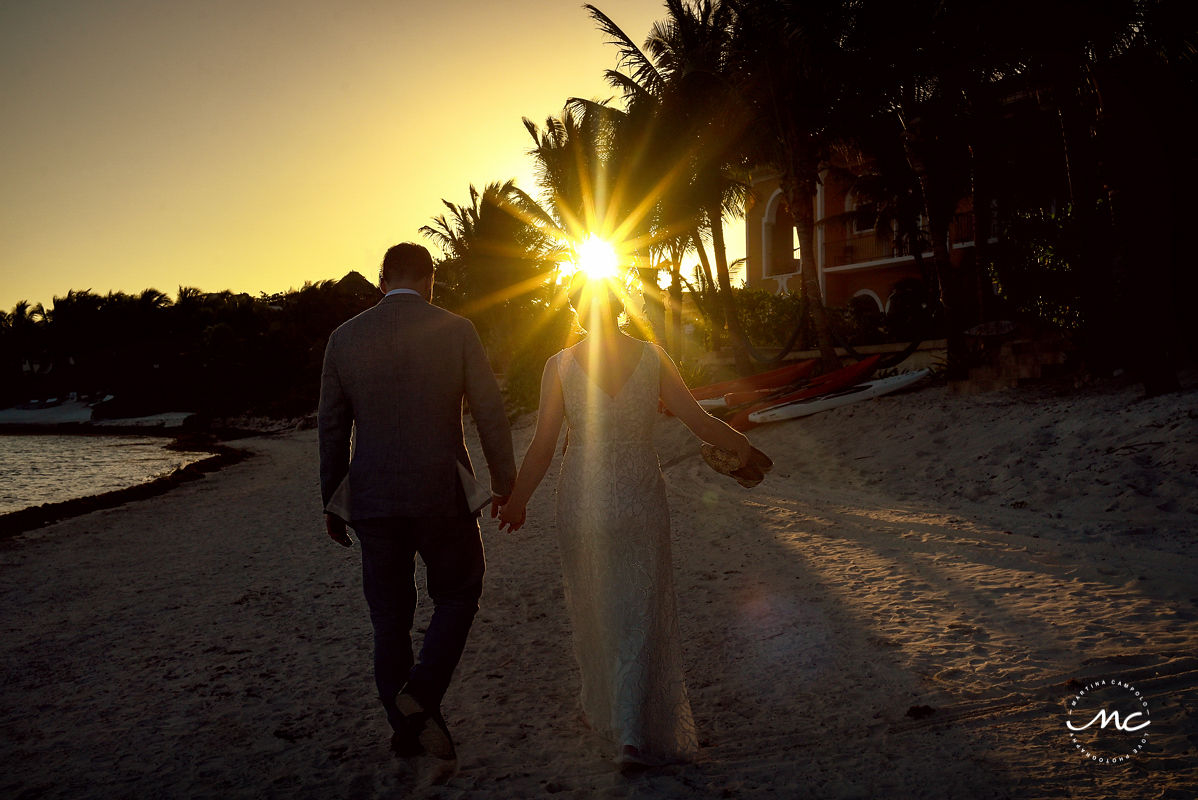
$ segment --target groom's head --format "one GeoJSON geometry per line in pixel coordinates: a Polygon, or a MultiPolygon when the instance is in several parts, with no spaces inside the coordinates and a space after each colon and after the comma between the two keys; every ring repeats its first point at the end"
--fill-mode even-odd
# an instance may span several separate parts
{"type": "Polygon", "coordinates": [[[434,269],[432,258],[428,250],[419,244],[405,242],[392,247],[386,252],[380,270],[379,286],[384,293],[401,288],[411,289],[420,292],[427,300],[431,298],[434,269]]]}

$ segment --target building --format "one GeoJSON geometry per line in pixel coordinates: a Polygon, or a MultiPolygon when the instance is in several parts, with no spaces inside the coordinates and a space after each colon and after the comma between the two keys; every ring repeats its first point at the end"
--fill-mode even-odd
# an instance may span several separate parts
{"type": "MultiPolygon", "coordinates": [[[[847,307],[856,297],[870,298],[881,312],[886,312],[896,285],[903,280],[923,278],[907,243],[890,230],[879,232],[851,214],[857,207],[858,200],[848,179],[825,173],[816,198],[815,216],[817,223],[814,260],[825,305],[832,307],[847,307]]],[[[788,211],[777,174],[769,174],[752,181],[757,200],[746,215],[746,287],[775,293],[798,292],[800,288],[800,257],[792,216],[788,211]]],[[[973,216],[967,199],[958,210],[950,231],[950,247],[954,263],[973,256],[973,216]]],[[[930,260],[933,254],[928,250],[922,255],[930,260]]]]}

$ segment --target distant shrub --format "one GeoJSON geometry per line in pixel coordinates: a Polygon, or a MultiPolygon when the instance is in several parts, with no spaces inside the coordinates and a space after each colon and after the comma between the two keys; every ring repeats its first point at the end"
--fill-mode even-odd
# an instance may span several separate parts
{"type": "Polygon", "coordinates": [[[786,343],[800,319],[800,301],[798,296],[793,294],[776,294],[762,290],[740,289],[734,290],[738,317],[742,330],[753,345],[763,347],[780,347],[786,343]]]}
{"type": "MultiPolygon", "coordinates": [[[[288,416],[308,413],[316,406],[324,346],[333,328],[379,301],[379,291],[355,272],[338,282],[326,281],[266,298],[226,292],[205,294],[183,286],[175,303],[152,288],[138,295],[74,292],[55,300],[53,312],[37,320],[38,342],[30,338],[0,352],[0,382],[12,387],[8,397],[16,399],[67,395],[114,397],[95,412],[98,418],[149,414],[170,410],[196,411],[206,415],[265,414],[288,416]],[[21,364],[28,359],[53,367],[25,375],[21,364]]],[[[0,346],[16,339],[9,331],[0,346]]]]}
{"type": "MultiPolygon", "coordinates": [[[[794,334],[796,326],[800,327],[795,349],[801,350],[814,347],[817,339],[814,323],[810,314],[806,313],[801,298],[794,293],[774,294],[766,291],[741,289],[736,292],[737,310],[742,329],[755,347],[776,348],[784,346],[794,334]]],[[[838,342],[857,345],[877,344],[897,340],[887,318],[870,298],[860,297],[852,300],[847,308],[830,307],[825,309],[838,342]]],[[[908,328],[918,327],[912,323],[908,328]]]]}

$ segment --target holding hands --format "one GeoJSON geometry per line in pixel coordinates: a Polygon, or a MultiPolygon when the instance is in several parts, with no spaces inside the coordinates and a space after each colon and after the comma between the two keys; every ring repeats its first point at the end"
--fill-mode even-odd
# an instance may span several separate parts
{"type": "Polygon", "coordinates": [[[515,532],[523,526],[526,520],[526,506],[522,503],[506,502],[498,506],[492,505],[492,517],[498,516],[499,522],[499,530],[502,531],[506,529],[510,532],[515,532]]]}

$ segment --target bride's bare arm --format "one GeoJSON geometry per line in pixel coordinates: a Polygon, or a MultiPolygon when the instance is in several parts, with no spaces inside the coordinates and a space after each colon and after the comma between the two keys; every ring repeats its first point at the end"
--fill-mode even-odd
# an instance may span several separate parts
{"type": "Polygon", "coordinates": [[[517,531],[524,524],[527,503],[544,477],[552,461],[564,416],[564,404],[557,366],[560,354],[547,360],[542,377],[537,420],[535,431],[520,468],[510,497],[499,511],[499,530],[517,531]]]}
{"type": "Polygon", "coordinates": [[[751,447],[747,437],[709,414],[698,404],[685,384],[671,358],[660,348],[655,346],[661,362],[660,383],[660,397],[666,408],[679,419],[700,439],[721,448],[738,453],[742,463],[748,463],[751,447]]]}

